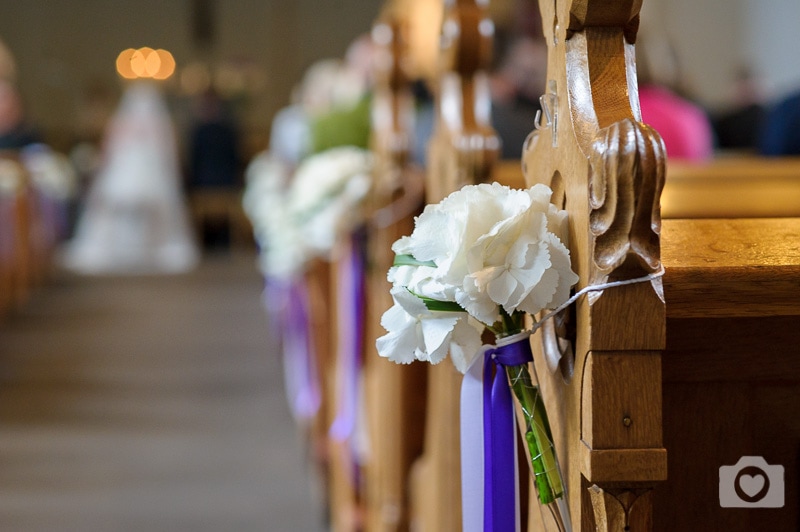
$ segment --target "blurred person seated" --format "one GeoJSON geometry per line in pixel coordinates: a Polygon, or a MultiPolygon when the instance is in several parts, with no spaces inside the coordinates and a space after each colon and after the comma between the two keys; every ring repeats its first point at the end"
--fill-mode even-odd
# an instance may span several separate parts
{"type": "MultiPolygon", "coordinates": [[[[240,137],[238,128],[231,114],[226,111],[224,102],[215,91],[210,89],[199,97],[195,107],[195,118],[191,128],[188,143],[188,152],[187,187],[192,200],[198,193],[213,195],[225,190],[238,191],[242,186],[242,169],[243,163],[240,151],[240,137]]],[[[215,216],[205,216],[197,222],[204,248],[209,249],[230,247],[231,221],[226,213],[215,216]]]]}
{"type": "Polygon", "coordinates": [[[645,31],[640,30],[635,47],[639,89],[639,99],[643,123],[651,126],[660,134],[664,141],[668,158],[696,161],[703,161],[712,158],[714,153],[714,134],[709,116],[700,106],[680,95],[680,78],[676,55],[667,39],[653,27],[645,31]]]}
{"type": "Polygon", "coordinates": [[[0,80],[0,149],[9,150],[18,150],[28,145],[41,142],[40,136],[36,130],[26,119],[21,96],[14,84],[7,80],[0,80]]]}
{"type": "Polygon", "coordinates": [[[796,91],[781,100],[769,110],[763,122],[758,145],[759,153],[766,156],[800,156],[800,91],[796,91]]]}
{"type": "Polygon", "coordinates": [[[230,113],[226,112],[223,101],[213,90],[209,90],[200,97],[196,107],[196,118],[191,130],[189,142],[189,154],[188,183],[189,189],[208,187],[238,187],[242,185],[241,172],[242,162],[240,152],[239,131],[230,113]]]}
{"type": "Polygon", "coordinates": [[[490,83],[492,96],[492,124],[502,142],[501,158],[506,159],[517,159],[521,157],[524,141],[533,129],[536,115],[540,108],[539,97],[545,92],[547,59],[547,50],[545,41],[528,36],[521,36],[515,38],[503,54],[497,68],[491,77],[490,83]]]}
{"type": "Polygon", "coordinates": [[[715,115],[712,119],[718,147],[723,150],[755,151],[758,144],[758,138],[766,112],[766,108],[758,82],[752,70],[743,67],[737,72],[733,85],[733,105],[728,109],[715,115]]]}

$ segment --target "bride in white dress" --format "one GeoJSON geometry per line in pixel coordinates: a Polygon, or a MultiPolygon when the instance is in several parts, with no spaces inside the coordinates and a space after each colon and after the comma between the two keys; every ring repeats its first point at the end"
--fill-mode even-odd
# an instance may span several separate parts
{"type": "Polygon", "coordinates": [[[72,240],[66,249],[65,264],[68,268],[84,273],[175,273],[185,271],[195,266],[199,258],[181,189],[178,157],[173,126],[163,97],[155,85],[139,82],[128,87],[106,133],[102,165],[89,191],[86,204],[72,240]]]}

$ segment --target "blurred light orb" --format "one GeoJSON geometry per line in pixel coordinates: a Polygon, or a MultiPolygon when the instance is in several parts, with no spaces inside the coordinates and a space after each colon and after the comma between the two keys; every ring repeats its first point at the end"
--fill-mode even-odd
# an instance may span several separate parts
{"type": "Polygon", "coordinates": [[[135,79],[142,78],[162,80],[168,79],[174,74],[176,65],[175,61],[172,55],[169,51],[161,49],[156,50],[149,47],[144,47],[137,49],[130,48],[122,51],[118,56],[116,62],[116,68],[119,75],[126,79],[135,79]]]}

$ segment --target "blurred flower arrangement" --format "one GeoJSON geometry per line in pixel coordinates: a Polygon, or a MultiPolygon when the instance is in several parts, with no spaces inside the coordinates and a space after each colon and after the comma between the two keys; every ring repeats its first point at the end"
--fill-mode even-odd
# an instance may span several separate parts
{"type": "MultiPolygon", "coordinates": [[[[517,190],[496,183],[466,186],[435,205],[428,205],[416,221],[413,233],[394,242],[395,263],[388,273],[394,305],[383,315],[381,323],[388,333],[377,340],[378,354],[398,363],[408,363],[419,360],[437,364],[449,353],[454,366],[463,374],[468,371],[481,353],[482,334],[487,330],[495,334],[496,346],[485,349],[484,391],[494,364],[503,388],[513,390],[524,419],[523,433],[539,499],[542,505],[560,502],[553,511],[565,514],[563,481],[557,463],[549,425],[535,375],[529,372],[528,363],[532,358],[528,334],[524,332],[526,316],[557,307],[569,299],[571,288],[579,279],[572,270],[569,252],[565,244],[567,236],[567,213],[550,204],[551,190],[544,185],[536,185],[526,190],[517,190]]],[[[492,519],[514,519],[496,507],[492,519]]],[[[488,413],[484,412],[485,440],[495,436],[487,433],[488,413]]],[[[485,477],[498,474],[485,464],[485,477]]],[[[484,521],[485,529],[506,529],[484,521]]],[[[561,524],[568,523],[568,516],[560,515],[561,524]]],[[[495,454],[502,453],[495,445],[495,454]]]]}
{"type": "Polygon", "coordinates": [[[302,272],[311,258],[330,258],[338,238],[349,233],[363,221],[362,203],[369,191],[371,182],[372,156],[370,152],[353,146],[341,146],[312,155],[303,160],[292,175],[289,166],[267,153],[262,154],[250,164],[247,174],[247,186],[243,200],[244,207],[253,225],[256,239],[260,247],[260,265],[266,276],[283,278],[302,272]]]}

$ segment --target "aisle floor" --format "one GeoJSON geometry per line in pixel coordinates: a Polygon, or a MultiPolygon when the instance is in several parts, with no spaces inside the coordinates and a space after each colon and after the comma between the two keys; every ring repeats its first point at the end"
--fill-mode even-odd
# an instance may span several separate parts
{"type": "Polygon", "coordinates": [[[208,257],[197,271],[187,275],[143,277],[84,277],[61,273],[33,295],[28,303],[0,323],[0,531],[322,531],[322,513],[302,440],[289,416],[282,384],[282,369],[261,303],[262,283],[252,255],[208,257]]]}

